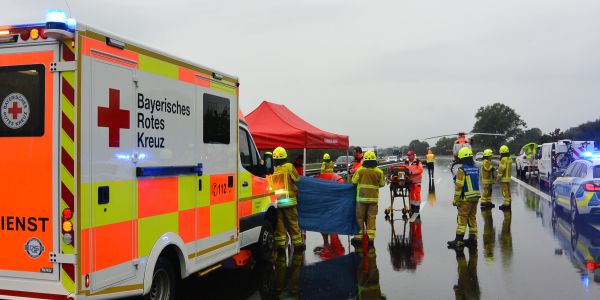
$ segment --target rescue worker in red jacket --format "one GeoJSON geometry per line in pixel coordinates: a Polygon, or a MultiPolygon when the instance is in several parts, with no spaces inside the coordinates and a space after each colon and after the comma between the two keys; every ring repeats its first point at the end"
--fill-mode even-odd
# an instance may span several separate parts
{"type": "Polygon", "coordinates": [[[273,187],[277,201],[277,222],[275,230],[274,239],[275,247],[279,250],[285,249],[287,242],[287,232],[289,232],[294,248],[304,250],[305,248],[304,242],[299,228],[297,208],[297,198],[298,190],[296,184],[300,179],[300,177],[293,165],[287,161],[287,151],[282,147],[277,147],[273,152],[273,157],[275,168],[273,174],[269,176],[270,185],[273,187]]]}
{"type": "Polygon", "coordinates": [[[411,209],[410,210],[410,214],[419,213],[421,200],[421,183],[422,179],[423,167],[421,161],[417,159],[415,154],[412,150],[407,152],[408,158],[405,162],[406,167],[407,166],[409,178],[409,197],[411,209]]]}
{"type": "Polygon", "coordinates": [[[350,170],[350,174],[354,174],[358,168],[362,166],[364,159],[361,147],[354,147],[354,161],[350,170]]]}

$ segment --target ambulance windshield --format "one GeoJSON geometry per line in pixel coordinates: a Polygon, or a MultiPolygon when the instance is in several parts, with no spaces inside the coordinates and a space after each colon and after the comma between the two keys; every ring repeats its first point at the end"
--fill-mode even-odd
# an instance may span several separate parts
{"type": "Polygon", "coordinates": [[[16,66],[0,67],[0,137],[42,136],[44,132],[44,65],[24,65],[22,66],[16,66]]]}

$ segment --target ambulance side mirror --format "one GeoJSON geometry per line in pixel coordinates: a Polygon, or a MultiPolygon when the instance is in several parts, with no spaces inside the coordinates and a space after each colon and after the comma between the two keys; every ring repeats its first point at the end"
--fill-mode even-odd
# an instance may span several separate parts
{"type": "Polygon", "coordinates": [[[273,160],[272,155],[271,153],[265,153],[263,158],[264,164],[265,175],[273,174],[274,170],[274,164],[273,160]]]}

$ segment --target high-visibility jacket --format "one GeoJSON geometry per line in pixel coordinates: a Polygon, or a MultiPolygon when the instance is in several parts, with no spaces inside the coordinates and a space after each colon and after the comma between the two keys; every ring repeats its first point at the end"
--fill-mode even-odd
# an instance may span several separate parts
{"type": "Polygon", "coordinates": [[[499,165],[497,177],[497,180],[501,182],[511,182],[511,174],[512,158],[507,156],[508,157],[502,157],[499,165]]]}
{"type": "Polygon", "coordinates": [[[481,166],[481,170],[482,182],[484,184],[492,184],[494,183],[493,172],[493,166],[490,159],[484,159],[481,166]]]}
{"type": "Polygon", "coordinates": [[[285,163],[275,167],[273,174],[269,176],[269,182],[277,198],[277,203],[278,207],[284,207],[295,206],[297,203],[297,194],[298,190],[295,182],[299,181],[300,177],[293,165],[290,163],[285,163]]]}
{"type": "Polygon", "coordinates": [[[321,173],[333,173],[334,171],[334,162],[332,161],[327,162],[323,161],[321,167],[321,173]]]}
{"type": "Polygon", "coordinates": [[[419,160],[415,157],[413,161],[405,160],[405,164],[410,172],[409,177],[409,182],[412,183],[421,183],[422,179],[423,167],[421,161],[419,160]]]}
{"type": "Polygon", "coordinates": [[[362,165],[364,160],[362,152],[361,154],[357,155],[354,160],[352,166],[350,170],[350,174],[354,174],[362,165]]]}
{"type": "Polygon", "coordinates": [[[455,183],[455,190],[454,201],[457,202],[463,200],[472,201],[476,201],[480,198],[479,181],[479,169],[473,165],[463,165],[459,167],[456,175],[454,179],[455,183]]]}
{"type": "Polygon", "coordinates": [[[433,163],[435,160],[435,156],[432,152],[431,154],[427,154],[426,157],[426,162],[429,163],[433,163]]]}
{"type": "Polygon", "coordinates": [[[362,203],[377,203],[379,198],[379,188],[384,186],[385,182],[384,175],[382,170],[376,167],[371,168],[360,166],[352,178],[352,183],[357,185],[357,202],[362,203]]]}

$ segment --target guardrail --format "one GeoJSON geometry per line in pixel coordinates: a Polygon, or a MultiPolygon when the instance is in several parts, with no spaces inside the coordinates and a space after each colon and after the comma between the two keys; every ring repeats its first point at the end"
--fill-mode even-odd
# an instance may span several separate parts
{"type": "MultiPolygon", "coordinates": [[[[390,168],[391,166],[398,165],[402,164],[402,162],[396,162],[394,163],[386,163],[378,165],[378,167],[385,171],[386,170],[390,168]]],[[[319,175],[320,173],[320,169],[308,169],[306,170],[305,171],[305,176],[312,176],[319,175]]],[[[336,174],[345,174],[346,171],[345,170],[341,172],[336,172],[336,174]]]]}

